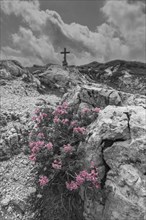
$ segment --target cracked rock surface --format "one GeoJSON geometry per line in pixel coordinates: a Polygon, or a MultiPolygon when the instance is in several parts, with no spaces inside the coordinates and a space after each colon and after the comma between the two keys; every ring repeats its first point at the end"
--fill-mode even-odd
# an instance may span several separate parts
{"type": "Polygon", "coordinates": [[[132,105],[139,106],[146,108],[145,103],[146,105],[146,98],[144,95],[134,94],[127,93],[116,90],[113,89],[113,88],[100,84],[90,83],[88,84],[83,84],[82,86],[78,85],[69,93],[65,94],[63,98],[67,101],[73,106],[77,108],[78,108],[81,103],[87,103],[89,106],[96,107],[104,108],[109,105],[122,106],[132,105]]]}
{"type": "Polygon", "coordinates": [[[89,191],[84,198],[84,216],[86,220],[144,220],[146,213],[145,206],[146,208],[146,140],[145,136],[146,130],[146,112],[144,108],[139,106],[118,107],[114,106],[107,106],[104,110],[100,112],[98,119],[89,126],[89,134],[87,138],[86,143],[84,146],[85,150],[85,166],[89,164],[92,160],[99,168],[99,176],[101,180],[101,191],[97,193],[96,197],[92,198],[89,191]]]}

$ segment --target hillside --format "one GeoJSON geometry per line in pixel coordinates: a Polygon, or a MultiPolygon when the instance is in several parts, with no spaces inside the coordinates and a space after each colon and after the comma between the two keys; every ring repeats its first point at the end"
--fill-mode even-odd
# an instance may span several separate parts
{"type": "Polygon", "coordinates": [[[144,198],[145,194],[145,177],[146,172],[145,153],[145,135],[146,129],[145,125],[146,113],[146,64],[138,62],[132,62],[116,60],[105,63],[92,62],[86,65],[78,66],[70,66],[64,69],[61,65],[49,64],[42,66],[35,65],[31,67],[24,67],[15,60],[1,60],[0,66],[1,106],[0,119],[1,137],[0,144],[0,218],[2,220],[62,220],[63,215],[65,220],[69,220],[64,207],[61,212],[56,218],[56,211],[53,202],[57,203],[59,208],[62,203],[62,195],[57,195],[57,201],[54,199],[53,194],[47,188],[40,194],[37,190],[36,184],[34,180],[36,170],[28,158],[28,136],[32,129],[32,123],[31,119],[34,111],[36,108],[45,106],[54,108],[57,104],[66,101],[72,108],[75,114],[80,113],[83,108],[87,108],[91,109],[97,107],[101,109],[99,116],[87,129],[87,137],[85,142],[81,142],[79,146],[85,149],[85,153],[81,161],[84,165],[84,169],[93,159],[98,168],[101,184],[101,188],[93,197],[93,192],[83,189],[79,194],[82,201],[82,213],[76,213],[70,220],[144,220],[145,210],[144,198]],[[55,215],[50,217],[50,211],[55,215]]]}
{"type": "Polygon", "coordinates": [[[137,62],[132,62],[119,60],[115,60],[102,64],[103,63],[93,62],[91,63],[86,65],[80,66],[78,68],[80,72],[87,75],[92,79],[99,83],[103,83],[112,87],[115,89],[127,92],[145,94],[146,90],[146,65],[145,63],[137,62]]]}

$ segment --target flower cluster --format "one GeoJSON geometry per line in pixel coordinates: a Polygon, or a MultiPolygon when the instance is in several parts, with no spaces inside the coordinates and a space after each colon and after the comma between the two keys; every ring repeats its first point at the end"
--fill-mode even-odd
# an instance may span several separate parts
{"type": "Polygon", "coordinates": [[[96,107],[97,108],[91,108],[93,109],[86,108],[82,109],[81,113],[83,114],[88,113],[94,112],[99,113],[100,112],[100,108],[96,107]]]}
{"type": "Polygon", "coordinates": [[[53,149],[53,145],[50,141],[49,143],[44,146],[49,150],[52,150],[53,149]]]}
{"type": "Polygon", "coordinates": [[[91,112],[92,111],[88,108],[83,108],[85,109],[82,109],[81,113],[84,113],[82,114],[87,113],[91,112]]]}
{"type": "Polygon", "coordinates": [[[86,130],[84,127],[75,127],[73,130],[73,132],[83,134],[85,134],[86,130]]]}
{"type": "Polygon", "coordinates": [[[73,149],[73,147],[69,144],[62,146],[65,148],[63,149],[65,153],[71,153],[73,149]]]}
{"type": "Polygon", "coordinates": [[[29,159],[34,162],[38,167],[38,172],[39,176],[38,183],[43,187],[48,184],[52,184],[54,180],[57,183],[57,179],[64,181],[64,185],[68,190],[72,191],[78,189],[81,185],[86,184],[94,186],[97,188],[99,187],[98,180],[98,175],[97,170],[93,164],[90,168],[90,172],[86,171],[88,170],[79,171],[83,169],[78,163],[80,159],[79,149],[78,148],[80,141],[84,141],[86,137],[87,126],[97,117],[100,110],[99,108],[90,109],[86,108],[82,110],[81,114],[77,114],[74,109],[69,106],[67,102],[64,102],[53,109],[45,107],[41,108],[37,108],[35,111],[35,116],[32,118],[34,125],[33,129],[30,134],[30,141],[29,145],[30,149],[30,154],[29,159]],[[52,180],[52,176],[55,177],[52,180]]]}
{"type": "Polygon", "coordinates": [[[32,120],[36,121],[38,124],[41,123],[42,120],[48,116],[46,113],[41,113],[40,111],[38,116],[36,116],[32,117],[32,120]]]}
{"type": "Polygon", "coordinates": [[[92,111],[98,113],[100,112],[100,108],[96,107],[97,108],[93,108],[92,111]]]}
{"type": "Polygon", "coordinates": [[[30,160],[35,161],[36,161],[36,155],[39,151],[44,145],[44,141],[38,141],[36,142],[31,142],[29,145],[31,149],[31,155],[29,157],[30,160]]]}
{"type": "Polygon", "coordinates": [[[65,101],[62,105],[56,106],[58,107],[54,110],[56,111],[53,111],[53,115],[63,115],[67,114],[68,105],[65,101]]]}
{"type": "Polygon", "coordinates": [[[45,186],[49,181],[47,177],[48,176],[40,176],[39,180],[40,186],[45,186]]]}
{"type": "Polygon", "coordinates": [[[61,169],[62,165],[62,161],[60,160],[54,160],[52,164],[52,166],[53,168],[58,170],[61,169]]]}
{"type": "Polygon", "coordinates": [[[80,186],[86,182],[89,182],[93,184],[93,186],[96,186],[94,187],[99,188],[100,184],[99,186],[98,175],[97,168],[94,167],[94,169],[91,169],[90,173],[86,172],[88,171],[86,170],[81,171],[78,175],[76,175],[75,181],[67,182],[66,183],[67,190],[68,189],[71,191],[78,189],[80,186]]]}

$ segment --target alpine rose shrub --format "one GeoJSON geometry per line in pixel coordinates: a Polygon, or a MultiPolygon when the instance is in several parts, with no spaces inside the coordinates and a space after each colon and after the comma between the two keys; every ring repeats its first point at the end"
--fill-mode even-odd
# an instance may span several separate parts
{"type": "Polygon", "coordinates": [[[84,152],[83,150],[78,148],[80,141],[84,141],[86,137],[87,129],[86,127],[97,118],[100,110],[99,108],[90,109],[86,108],[79,113],[75,113],[73,108],[70,107],[67,102],[62,103],[64,104],[59,105],[54,109],[45,107],[41,108],[37,108],[34,112],[35,115],[33,116],[32,120],[34,124],[29,139],[30,154],[29,159],[37,166],[38,172],[38,181],[40,186],[43,187],[49,184],[63,184],[70,191],[78,190],[80,186],[84,184],[85,185],[91,187],[99,188],[99,184],[97,168],[95,167],[93,161],[87,170],[83,170],[83,166],[80,159],[84,152]]]}

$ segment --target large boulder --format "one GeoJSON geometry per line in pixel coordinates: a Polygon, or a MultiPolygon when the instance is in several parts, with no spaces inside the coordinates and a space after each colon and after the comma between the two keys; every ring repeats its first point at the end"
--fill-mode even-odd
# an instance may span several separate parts
{"type": "Polygon", "coordinates": [[[61,67],[57,66],[50,66],[47,70],[43,72],[38,74],[38,76],[41,82],[48,85],[49,86],[53,88],[54,87],[58,85],[58,86],[65,87],[66,85],[69,81],[69,75],[68,71],[62,69],[61,67]]]}
{"type": "Polygon", "coordinates": [[[47,86],[51,89],[59,89],[61,93],[62,92],[64,93],[76,86],[78,84],[86,83],[87,81],[83,75],[75,68],[63,68],[62,66],[58,65],[53,65],[53,64],[49,66],[47,67],[49,68],[37,70],[37,73],[36,71],[32,74],[35,76],[39,79],[41,83],[47,86]]]}
{"type": "Polygon", "coordinates": [[[1,60],[0,63],[0,78],[6,79],[10,79],[16,77],[22,76],[23,74],[27,74],[28,72],[29,71],[25,69],[27,68],[22,67],[22,66],[18,61],[12,60],[1,60]]]}
{"type": "Polygon", "coordinates": [[[72,91],[64,95],[63,100],[64,101],[65,100],[71,105],[77,108],[78,108],[81,103],[85,103],[89,105],[90,106],[95,107],[97,106],[103,108],[107,106],[108,105],[123,106],[132,105],[141,106],[145,107],[146,99],[146,97],[143,95],[126,93],[124,92],[118,91],[112,88],[105,85],[92,83],[88,83],[88,84],[77,85],[72,91]]]}
{"type": "Polygon", "coordinates": [[[124,107],[108,106],[100,112],[98,119],[89,126],[89,130],[87,138],[84,144],[85,154],[84,161],[85,167],[89,165],[92,160],[99,169],[99,176],[101,183],[101,188],[93,198],[91,191],[85,194],[81,193],[84,203],[84,214],[85,220],[144,220],[146,215],[146,209],[145,211],[146,202],[145,198],[146,194],[146,153],[146,140],[145,136],[146,130],[146,112],[144,108],[139,106],[130,106],[124,107]]]}

